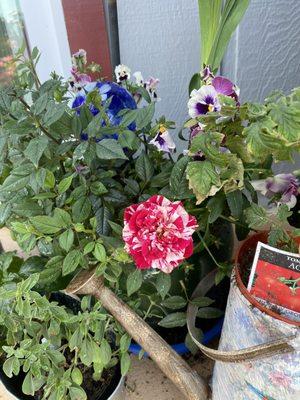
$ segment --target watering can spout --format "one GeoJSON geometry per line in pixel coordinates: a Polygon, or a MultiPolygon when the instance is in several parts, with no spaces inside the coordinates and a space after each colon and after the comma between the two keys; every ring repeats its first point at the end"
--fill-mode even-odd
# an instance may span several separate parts
{"type": "Polygon", "coordinates": [[[150,326],[108,288],[104,285],[103,278],[96,276],[95,271],[82,271],[71,281],[65,291],[69,294],[87,294],[95,296],[101,303],[106,310],[110,312],[136,342],[144,349],[163,372],[181,391],[188,400],[208,400],[210,392],[209,387],[205,381],[160,337],[150,326]]]}

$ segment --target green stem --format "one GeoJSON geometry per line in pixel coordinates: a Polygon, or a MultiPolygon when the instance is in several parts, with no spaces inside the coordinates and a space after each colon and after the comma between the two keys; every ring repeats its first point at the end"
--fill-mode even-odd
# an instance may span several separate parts
{"type": "Polygon", "coordinates": [[[197,232],[197,234],[203,245],[205,249],[215,264],[220,268],[222,267],[220,265],[217,261],[211,252],[209,248],[203,238],[201,234],[199,233],[201,232],[197,232]]]}

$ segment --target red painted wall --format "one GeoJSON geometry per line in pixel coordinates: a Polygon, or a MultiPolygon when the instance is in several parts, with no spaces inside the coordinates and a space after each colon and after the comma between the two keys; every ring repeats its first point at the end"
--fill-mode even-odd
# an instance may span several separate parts
{"type": "Polygon", "coordinates": [[[103,69],[101,74],[111,80],[112,74],[112,70],[109,52],[108,39],[106,29],[105,19],[102,0],[62,0],[62,2],[64,13],[70,48],[72,53],[76,52],[81,48],[87,50],[88,62],[95,62],[101,65],[103,69]]]}

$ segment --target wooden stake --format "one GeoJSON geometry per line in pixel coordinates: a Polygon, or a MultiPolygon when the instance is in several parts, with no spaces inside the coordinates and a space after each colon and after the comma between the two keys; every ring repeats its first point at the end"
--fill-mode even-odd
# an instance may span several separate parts
{"type": "Polygon", "coordinates": [[[190,367],[149,325],[130,308],[108,288],[106,288],[101,277],[97,277],[93,271],[83,271],[73,279],[67,288],[65,293],[72,294],[87,294],[95,296],[101,303],[105,309],[107,309],[129,334],[149,355],[162,371],[181,391],[188,400],[207,400],[209,395],[209,388],[206,382],[194,371],[190,367]]]}

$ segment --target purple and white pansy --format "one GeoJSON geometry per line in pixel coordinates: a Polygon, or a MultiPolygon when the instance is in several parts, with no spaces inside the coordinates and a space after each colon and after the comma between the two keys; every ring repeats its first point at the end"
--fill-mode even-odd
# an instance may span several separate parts
{"type": "Polygon", "coordinates": [[[235,85],[228,79],[224,77],[220,76],[215,77],[208,66],[206,66],[201,73],[202,82],[206,83],[197,90],[195,89],[191,92],[189,101],[188,102],[189,115],[193,118],[195,118],[201,115],[205,115],[209,112],[217,112],[221,110],[220,96],[226,96],[231,97],[238,103],[239,92],[239,88],[235,85]]]}
{"type": "Polygon", "coordinates": [[[201,115],[207,114],[209,112],[215,112],[220,111],[221,107],[218,97],[218,93],[212,85],[203,85],[199,90],[194,89],[191,93],[191,96],[188,102],[189,115],[193,118],[195,118],[201,115]]]}
{"type": "Polygon", "coordinates": [[[300,182],[294,174],[290,173],[283,173],[268,178],[264,180],[260,180],[252,181],[251,183],[255,190],[259,191],[263,195],[270,199],[274,202],[278,204],[285,204],[291,209],[296,205],[297,201],[297,197],[299,193],[300,182]]]}
{"type": "Polygon", "coordinates": [[[164,152],[169,153],[175,150],[176,146],[168,130],[162,125],[161,125],[156,135],[149,143],[153,145],[160,151],[164,152]]]}

